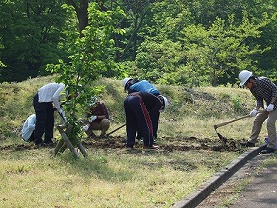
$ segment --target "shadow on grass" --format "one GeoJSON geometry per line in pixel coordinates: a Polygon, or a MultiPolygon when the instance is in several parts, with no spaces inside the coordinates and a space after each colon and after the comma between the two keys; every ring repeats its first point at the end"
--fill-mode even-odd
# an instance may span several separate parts
{"type": "Polygon", "coordinates": [[[96,177],[107,181],[118,182],[126,181],[131,180],[132,176],[133,176],[133,172],[126,169],[125,170],[121,169],[116,170],[116,169],[110,167],[108,163],[108,159],[104,156],[96,156],[98,157],[90,156],[83,158],[75,159],[71,153],[71,152],[68,151],[61,154],[57,156],[64,162],[71,165],[70,166],[68,170],[70,174],[80,174],[84,178],[88,177],[87,178],[89,181],[91,177],[96,177]]]}

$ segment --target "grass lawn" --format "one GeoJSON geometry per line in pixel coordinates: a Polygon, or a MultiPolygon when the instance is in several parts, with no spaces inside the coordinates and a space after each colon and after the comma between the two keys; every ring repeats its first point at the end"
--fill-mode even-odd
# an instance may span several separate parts
{"type": "Polygon", "coordinates": [[[83,158],[80,152],[80,159],[75,160],[69,150],[56,157],[50,157],[49,148],[35,149],[19,150],[13,149],[1,151],[0,168],[1,187],[0,188],[1,194],[0,207],[100,207],[169,207],[175,202],[179,200],[193,191],[222,167],[227,164],[237,156],[237,152],[219,152],[202,150],[184,151],[167,151],[163,150],[153,151],[144,151],[139,148],[133,151],[128,151],[124,149],[100,149],[88,148],[88,158],[83,158]]]}
{"type": "MultiPolygon", "coordinates": [[[[227,138],[227,144],[223,147],[214,129],[214,125],[222,122],[231,120],[248,114],[255,104],[248,90],[228,87],[212,87],[189,89],[178,86],[157,85],[158,89],[170,100],[170,106],[161,115],[157,142],[160,147],[159,151],[142,151],[142,145],[138,142],[134,151],[128,151],[122,147],[125,141],[126,133],[124,128],[117,131],[109,138],[98,140],[83,140],[89,156],[85,159],[80,152],[80,159],[75,160],[69,150],[55,157],[51,157],[49,148],[36,149],[32,145],[23,141],[20,137],[20,131],[23,123],[28,116],[33,113],[32,102],[32,97],[39,87],[53,80],[53,76],[27,80],[20,83],[1,83],[0,88],[0,97],[2,101],[0,108],[1,119],[0,124],[0,149],[1,153],[0,162],[0,207],[6,208],[31,207],[53,207],[58,208],[89,207],[169,207],[194,191],[212,176],[240,155],[246,149],[241,149],[238,145],[240,140],[247,139],[250,133],[253,118],[248,118],[217,128],[218,132],[227,138]]],[[[99,83],[106,86],[102,96],[110,110],[112,121],[110,132],[125,122],[123,106],[123,100],[126,95],[123,91],[120,80],[102,79],[99,83]]],[[[261,133],[261,144],[266,134],[264,126],[261,133]]],[[[58,141],[60,136],[55,129],[55,137],[58,141]]],[[[56,118],[56,124],[61,122],[56,118]]]]}

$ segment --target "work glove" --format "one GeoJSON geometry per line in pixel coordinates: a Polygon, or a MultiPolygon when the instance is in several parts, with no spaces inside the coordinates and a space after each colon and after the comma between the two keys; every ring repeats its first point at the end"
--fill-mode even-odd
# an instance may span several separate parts
{"type": "Polygon", "coordinates": [[[266,111],[271,112],[269,111],[273,111],[274,106],[275,105],[271,104],[267,106],[266,111]]]}
{"type": "Polygon", "coordinates": [[[97,116],[93,115],[89,117],[88,121],[91,122],[97,119],[97,116]]]}
{"type": "Polygon", "coordinates": [[[85,131],[89,131],[88,130],[90,126],[88,123],[87,125],[83,126],[83,130],[85,131]]]}
{"type": "Polygon", "coordinates": [[[250,113],[250,117],[255,117],[257,115],[258,111],[257,109],[253,109],[250,113]]]}

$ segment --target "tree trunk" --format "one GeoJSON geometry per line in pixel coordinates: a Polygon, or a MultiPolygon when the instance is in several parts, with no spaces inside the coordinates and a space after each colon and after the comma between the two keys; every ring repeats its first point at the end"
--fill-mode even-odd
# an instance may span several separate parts
{"type": "Polygon", "coordinates": [[[67,4],[72,5],[74,8],[76,12],[79,23],[78,27],[80,35],[80,37],[83,37],[82,31],[88,24],[88,0],[79,0],[79,5],[78,5],[73,1],[75,0],[67,0],[67,4]]]}

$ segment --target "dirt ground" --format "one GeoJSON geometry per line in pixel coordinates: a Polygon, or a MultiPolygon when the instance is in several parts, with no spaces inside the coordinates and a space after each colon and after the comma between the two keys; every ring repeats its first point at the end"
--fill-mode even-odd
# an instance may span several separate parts
{"type": "MultiPolygon", "coordinates": [[[[159,149],[166,151],[177,151],[200,150],[223,151],[239,151],[239,147],[236,141],[230,138],[226,138],[225,142],[219,141],[221,140],[215,141],[208,138],[204,138],[202,139],[194,137],[178,137],[180,138],[163,137],[157,141],[159,149]]],[[[105,137],[99,138],[99,137],[92,139],[86,139],[81,142],[85,148],[99,148],[106,149],[104,148],[117,149],[122,149],[126,147],[124,145],[126,141],[125,138],[109,136],[110,137],[105,137]]],[[[35,149],[36,147],[30,143],[25,143],[23,144],[17,144],[6,146],[0,146],[0,150],[13,150],[18,151],[28,149],[35,149]]],[[[142,148],[142,141],[136,140],[135,148],[142,148]]]]}
{"type": "MultiPolygon", "coordinates": [[[[160,150],[161,149],[167,151],[178,151],[197,150],[201,150],[224,151],[239,151],[239,149],[237,143],[232,139],[228,139],[226,143],[223,143],[219,141],[217,142],[208,138],[200,139],[201,138],[191,137],[186,137],[174,138],[168,137],[164,137],[157,141],[160,150]]],[[[98,139],[83,142],[86,147],[109,148],[115,149],[118,148],[124,148],[124,145],[126,141],[125,138],[117,137],[106,137],[108,138],[98,139]]],[[[141,148],[142,146],[142,141],[136,140],[135,148],[141,148]]]]}

